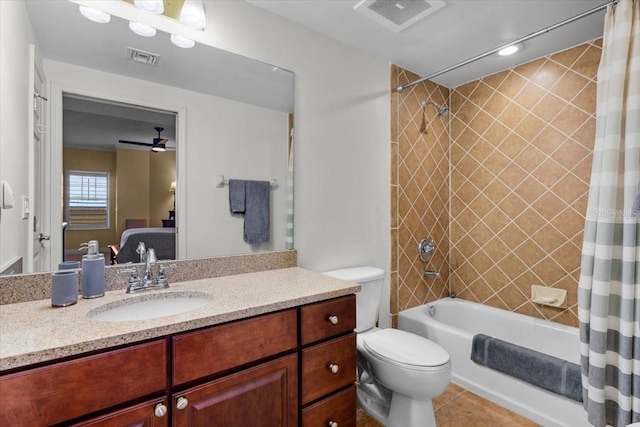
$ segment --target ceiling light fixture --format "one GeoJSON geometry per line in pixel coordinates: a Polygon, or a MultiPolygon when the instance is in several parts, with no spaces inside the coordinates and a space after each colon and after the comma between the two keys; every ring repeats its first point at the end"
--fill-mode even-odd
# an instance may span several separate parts
{"type": "Polygon", "coordinates": [[[79,9],[82,15],[91,20],[98,23],[106,23],[110,22],[111,16],[110,14],[99,10],[80,5],[79,9]]]}
{"type": "Polygon", "coordinates": [[[195,41],[192,40],[183,36],[177,35],[172,33],[170,39],[173,44],[181,48],[191,48],[195,45],[195,41]]]}
{"type": "Polygon", "coordinates": [[[143,10],[156,14],[162,14],[164,11],[164,7],[163,0],[134,0],[135,6],[143,10]]]}
{"type": "Polygon", "coordinates": [[[145,24],[140,23],[132,21],[130,21],[129,24],[129,28],[135,33],[141,36],[147,37],[151,37],[156,35],[156,29],[145,24]]]}
{"type": "Polygon", "coordinates": [[[204,8],[201,0],[185,0],[180,14],[180,22],[186,25],[199,29],[204,29],[206,26],[206,17],[204,12],[204,8]]]}
{"type": "Polygon", "coordinates": [[[508,56],[513,54],[519,51],[522,47],[522,43],[518,43],[518,44],[511,45],[504,48],[498,51],[498,55],[503,56],[508,56]]]}

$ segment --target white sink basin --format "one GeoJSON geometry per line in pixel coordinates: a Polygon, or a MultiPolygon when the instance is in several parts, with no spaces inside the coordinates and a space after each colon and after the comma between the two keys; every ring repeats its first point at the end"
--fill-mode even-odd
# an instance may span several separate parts
{"type": "Polygon", "coordinates": [[[210,303],[212,299],[208,293],[185,291],[183,292],[174,292],[155,294],[147,294],[103,305],[90,311],[87,316],[90,320],[107,322],[148,320],[183,313],[203,307],[210,303]]]}

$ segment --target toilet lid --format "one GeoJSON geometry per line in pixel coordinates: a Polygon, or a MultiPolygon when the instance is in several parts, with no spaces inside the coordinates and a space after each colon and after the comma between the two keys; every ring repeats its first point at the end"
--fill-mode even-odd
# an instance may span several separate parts
{"type": "Polygon", "coordinates": [[[364,347],[376,356],[393,364],[401,364],[419,367],[432,367],[446,364],[449,360],[449,353],[437,344],[423,337],[404,331],[388,328],[379,331],[368,336],[364,337],[363,343],[364,347]]]}

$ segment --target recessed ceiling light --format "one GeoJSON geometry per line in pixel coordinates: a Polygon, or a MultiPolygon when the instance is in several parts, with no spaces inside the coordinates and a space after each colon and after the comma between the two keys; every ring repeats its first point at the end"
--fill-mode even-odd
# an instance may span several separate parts
{"type": "Polygon", "coordinates": [[[134,0],[135,6],[143,10],[156,14],[162,14],[164,11],[164,7],[163,0],[134,0]]]}
{"type": "Polygon", "coordinates": [[[178,35],[174,34],[171,34],[170,41],[175,45],[182,48],[190,48],[194,46],[196,42],[192,40],[183,36],[178,35]]]}
{"type": "Polygon", "coordinates": [[[110,22],[111,17],[108,13],[95,9],[80,5],[79,9],[82,15],[91,20],[98,23],[106,23],[110,22]]]}
{"type": "Polygon", "coordinates": [[[511,55],[519,51],[522,46],[522,44],[517,44],[515,45],[511,45],[504,48],[498,51],[498,55],[502,56],[506,56],[511,55]]]}
{"type": "Polygon", "coordinates": [[[155,36],[156,32],[156,29],[145,24],[140,23],[132,21],[130,21],[129,24],[129,28],[134,32],[139,35],[146,37],[150,37],[155,36]]]}

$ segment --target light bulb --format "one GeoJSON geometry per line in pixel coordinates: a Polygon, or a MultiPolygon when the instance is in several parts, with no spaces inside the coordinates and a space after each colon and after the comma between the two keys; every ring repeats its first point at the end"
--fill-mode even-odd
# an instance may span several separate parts
{"type": "Polygon", "coordinates": [[[183,48],[190,48],[194,46],[196,42],[183,36],[177,35],[172,33],[170,38],[172,43],[177,46],[183,48]]]}
{"type": "Polygon", "coordinates": [[[130,21],[129,24],[129,28],[134,32],[139,35],[146,37],[150,37],[155,36],[156,32],[156,29],[145,24],[137,23],[139,22],[130,21]]]}
{"type": "Polygon", "coordinates": [[[180,22],[186,25],[199,29],[204,29],[206,26],[206,19],[203,5],[201,0],[185,0],[180,15],[180,22]]]}
{"type": "Polygon", "coordinates": [[[95,9],[80,5],[79,9],[82,15],[91,20],[98,23],[106,23],[110,22],[111,15],[105,12],[95,9]]]}
{"type": "Polygon", "coordinates": [[[498,55],[502,56],[506,56],[511,55],[515,53],[520,49],[520,45],[512,45],[504,48],[499,51],[498,50],[498,55]]]}
{"type": "Polygon", "coordinates": [[[134,0],[135,6],[143,10],[156,14],[162,14],[164,11],[164,7],[163,0],[134,0]]]}

